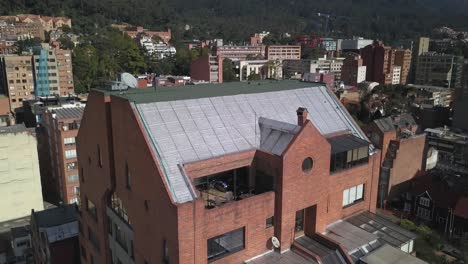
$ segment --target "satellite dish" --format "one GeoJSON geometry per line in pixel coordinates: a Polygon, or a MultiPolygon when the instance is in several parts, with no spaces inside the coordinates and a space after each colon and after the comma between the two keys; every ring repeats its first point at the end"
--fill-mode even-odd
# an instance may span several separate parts
{"type": "Polygon", "coordinates": [[[274,236],[271,238],[271,240],[273,247],[278,248],[280,247],[280,242],[278,238],[274,236]]]}
{"type": "Polygon", "coordinates": [[[129,73],[122,73],[121,76],[121,81],[130,88],[138,88],[138,82],[136,78],[132,75],[129,73]]]}

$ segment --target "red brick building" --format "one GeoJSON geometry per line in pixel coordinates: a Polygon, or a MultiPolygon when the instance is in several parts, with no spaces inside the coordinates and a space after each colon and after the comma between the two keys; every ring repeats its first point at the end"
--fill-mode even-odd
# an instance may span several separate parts
{"type": "Polygon", "coordinates": [[[412,179],[423,174],[424,174],[426,161],[426,138],[425,134],[418,134],[418,127],[413,117],[409,114],[403,114],[395,117],[388,117],[376,120],[369,126],[369,137],[374,145],[382,150],[381,162],[382,166],[380,171],[379,196],[378,205],[383,206],[388,202],[392,200],[396,200],[406,189],[412,179]]]}
{"type": "Polygon", "coordinates": [[[395,51],[394,49],[395,56],[394,65],[396,66],[400,66],[401,68],[401,75],[400,84],[405,85],[409,82],[408,81],[410,70],[412,58],[412,54],[411,50],[407,49],[396,49],[395,51]]]}
{"type": "Polygon", "coordinates": [[[362,57],[364,66],[366,66],[366,81],[377,82],[381,84],[392,84],[394,63],[395,59],[395,54],[391,48],[386,46],[381,42],[376,41],[371,45],[369,45],[359,51],[362,57]]]}
{"type": "Polygon", "coordinates": [[[223,83],[223,70],[222,68],[223,64],[222,57],[218,56],[203,56],[192,62],[190,68],[190,76],[192,80],[199,81],[205,81],[211,83],[223,83]]]}
{"type": "Polygon", "coordinates": [[[65,204],[70,204],[79,202],[79,178],[77,162],[76,145],[76,138],[80,124],[84,109],[83,107],[73,107],[46,111],[42,116],[42,122],[48,147],[48,153],[50,168],[49,174],[42,173],[43,186],[47,190],[46,194],[54,196],[53,200],[57,199],[65,204]]]}
{"type": "MultiPolygon", "coordinates": [[[[338,263],[351,263],[352,246],[344,246],[332,238],[329,225],[344,218],[361,213],[375,212],[380,161],[380,152],[370,145],[366,137],[330,90],[325,87],[298,81],[267,82],[185,86],[175,89],[162,87],[155,91],[134,89],[121,94],[103,90],[95,90],[90,93],[77,140],[81,187],[80,227],[87,232],[80,235],[82,263],[243,263],[248,260],[252,263],[275,263],[282,256],[302,259],[302,263],[316,263],[325,258],[338,259],[338,263]],[[327,250],[325,256],[313,249],[314,242],[327,250]],[[273,235],[278,239],[277,250],[271,243],[273,235]]],[[[356,225],[357,229],[373,239],[379,239],[356,225]]]]}

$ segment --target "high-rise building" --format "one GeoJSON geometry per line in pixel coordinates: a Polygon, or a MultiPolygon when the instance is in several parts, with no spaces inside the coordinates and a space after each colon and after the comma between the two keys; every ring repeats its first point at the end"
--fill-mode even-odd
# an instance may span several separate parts
{"type": "Polygon", "coordinates": [[[318,263],[320,254],[335,263],[352,263],[381,245],[389,244],[410,254],[413,250],[414,235],[374,214],[375,210],[380,162],[380,151],[375,149],[332,92],[326,87],[300,81],[278,81],[185,86],[176,89],[161,87],[159,91],[134,89],[123,93],[104,90],[91,90],[77,140],[82,201],[79,215],[79,226],[86,231],[80,234],[81,263],[256,263],[279,264],[282,259],[302,259],[302,263],[318,263]]]}
{"type": "Polygon", "coordinates": [[[44,97],[52,95],[61,95],[60,91],[60,87],[58,69],[58,64],[55,49],[51,49],[47,43],[42,46],[35,51],[36,55],[34,55],[34,63],[35,85],[35,92],[36,96],[44,97]]]}
{"type": "Polygon", "coordinates": [[[74,82],[73,77],[72,58],[72,54],[71,50],[63,50],[58,47],[54,49],[57,62],[57,66],[59,83],[59,96],[66,96],[74,93],[74,82]]]}
{"type": "Polygon", "coordinates": [[[341,74],[341,80],[347,85],[356,85],[361,82],[365,81],[366,75],[366,66],[363,65],[363,61],[360,55],[355,53],[348,53],[343,63],[341,74]]]}
{"type": "Polygon", "coordinates": [[[427,52],[418,56],[416,68],[415,83],[416,84],[438,86],[450,88],[462,88],[462,82],[464,59],[460,56],[431,52],[427,52]]]}
{"type": "Polygon", "coordinates": [[[465,130],[463,131],[468,132],[468,117],[467,119],[468,113],[468,61],[465,60],[464,68],[463,81],[463,88],[459,90],[459,97],[458,97],[454,107],[453,126],[460,129],[465,130]]]}
{"type": "Polygon", "coordinates": [[[360,50],[361,56],[363,60],[363,64],[367,67],[366,70],[366,81],[377,82],[381,84],[392,84],[393,80],[393,70],[394,66],[395,54],[390,47],[384,46],[383,42],[374,41],[373,45],[369,45],[364,48],[360,50]]]}
{"type": "Polygon", "coordinates": [[[0,68],[2,68],[0,74],[0,83],[7,89],[6,94],[8,95],[11,112],[21,111],[22,100],[34,98],[34,82],[32,56],[20,56],[12,55],[0,58],[0,68]]]}
{"type": "Polygon", "coordinates": [[[0,222],[16,219],[30,215],[31,209],[38,210],[42,210],[44,206],[42,194],[36,138],[33,134],[35,130],[29,130],[22,124],[6,127],[0,127],[0,192],[2,195],[0,202],[0,222]]]}
{"type": "Polygon", "coordinates": [[[424,37],[420,37],[417,43],[417,56],[419,56],[425,53],[429,52],[430,38],[424,37]]]}
{"type": "Polygon", "coordinates": [[[218,56],[205,56],[199,58],[191,63],[190,70],[190,76],[192,80],[199,81],[203,81],[211,83],[223,83],[223,61],[222,57],[218,56]]]}
{"type": "Polygon", "coordinates": [[[62,108],[46,111],[42,116],[42,122],[48,147],[48,154],[50,165],[50,171],[42,178],[44,189],[48,189],[48,194],[59,200],[65,204],[79,203],[79,176],[77,167],[76,138],[84,109],[83,107],[73,107],[71,108],[62,108]]]}
{"type": "Polygon", "coordinates": [[[407,49],[396,49],[395,51],[394,49],[395,57],[394,66],[399,66],[401,69],[399,84],[405,85],[408,83],[408,79],[410,71],[412,56],[411,50],[407,49]]]}
{"type": "Polygon", "coordinates": [[[267,61],[268,60],[275,60],[294,59],[301,59],[301,46],[289,45],[272,45],[266,47],[266,52],[265,52],[267,61]]]}

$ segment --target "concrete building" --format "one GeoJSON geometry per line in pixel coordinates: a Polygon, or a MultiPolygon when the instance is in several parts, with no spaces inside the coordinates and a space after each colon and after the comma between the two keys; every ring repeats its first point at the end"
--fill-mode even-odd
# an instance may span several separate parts
{"type": "Polygon", "coordinates": [[[423,54],[429,52],[430,39],[426,37],[420,37],[417,41],[415,45],[413,45],[412,52],[412,60],[410,72],[409,82],[414,83],[415,83],[416,73],[416,68],[418,60],[418,57],[423,54]]]}
{"type": "Polygon", "coordinates": [[[221,57],[230,59],[234,61],[237,60],[245,60],[249,58],[260,59],[265,59],[265,46],[261,45],[255,46],[242,46],[224,45],[226,46],[213,47],[213,55],[221,57]]]}
{"type": "Polygon", "coordinates": [[[24,125],[13,125],[15,126],[3,127],[0,128],[0,192],[2,195],[0,202],[0,222],[6,221],[23,217],[30,214],[31,209],[38,210],[42,210],[44,205],[42,195],[36,139],[32,131],[27,129],[24,125]]]}
{"type": "Polygon", "coordinates": [[[21,264],[33,263],[33,257],[31,247],[31,240],[30,227],[28,224],[27,226],[17,227],[11,229],[11,247],[13,252],[14,259],[14,263],[21,264]]]}
{"type": "Polygon", "coordinates": [[[330,89],[331,90],[333,90],[335,87],[334,82],[335,84],[334,75],[332,74],[328,73],[305,73],[302,78],[301,80],[307,82],[322,83],[326,85],[326,87],[330,89]]]}
{"type": "Polygon", "coordinates": [[[390,237],[389,230],[398,234],[398,239],[392,240],[391,245],[411,253],[414,236],[374,215],[381,153],[370,145],[368,139],[328,88],[298,81],[268,81],[260,82],[186,86],[175,89],[161,87],[159,92],[135,89],[122,93],[103,90],[92,90],[77,139],[78,157],[88,157],[79,160],[82,202],[79,223],[88,234],[80,234],[82,263],[204,263],[280,263],[282,256],[299,258],[299,251],[305,252],[302,263],[317,263],[326,258],[335,263],[351,263],[358,260],[366,251],[359,249],[386,244],[385,239],[390,237]],[[348,216],[362,219],[372,230],[367,231],[347,220],[340,221],[348,216]],[[344,233],[338,226],[354,230],[364,239],[351,244],[353,232],[344,233]],[[279,242],[273,252],[271,242],[274,235],[279,242]],[[377,229],[371,222],[379,222],[377,229]]]}
{"type": "Polygon", "coordinates": [[[394,64],[395,66],[399,66],[401,69],[399,84],[406,85],[408,82],[408,80],[411,68],[412,54],[411,50],[407,49],[396,49],[395,51],[394,49],[395,57],[394,64]]]}
{"type": "Polygon", "coordinates": [[[31,38],[38,38],[44,42],[45,39],[44,29],[40,23],[18,23],[2,22],[2,20],[0,17],[0,40],[11,40],[15,41],[28,39],[31,38]]]}
{"type": "Polygon", "coordinates": [[[76,143],[75,139],[78,133],[84,109],[83,107],[77,107],[73,108],[64,108],[53,110],[47,110],[42,116],[42,126],[44,130],[47,147],[47,156],[50,163],[50,172],[43,176],[42,182],[44,187],[47,191],[48,195],[54,196],[60,200],[63,204],[71,204],[79,202],[79,177],[77,165],[76,143]]]}
{"type": "Polygon", "coordinates": [[[79,228],[77,220],[77,211],[75,205],[63,205],[58,207],[38,212],[32,210],[30,223],[31,231],[31,244],[35,263],[62,264],[60,263],[80,264],[80,252],[78,238],[78,232],[86,232],[79,228]]]}
{"type": "Polygon", "coordinates": [[[400,66],[394,66],[393,71],[392,83],[390,84],[395,85],[400,84],[401,79],[402,69],[400,66]]]}
{"type": "Polygon", "coordinates": [[[223,83],[223,58],[219,56],[204,56],[196,60],[191,63],[190,72],[190,76],[192,80],[205,81],[211,83],[223,83]]]}
{"type": "MultiPolygon", "coordinates": [[[[72,62],[72,50],[64,50],[57,46],[54,51],[57,62],[57,69],[59,84],[59,96],[66,96],[75,94],[74,89],[73,71],[72,62]]],[[[51,69],[51,73],[53,73],[53,69],[51,69]]]]}
{"type": "Polygon", "coordinates": [[[468,132],[468,121],[466,117],[468,116],[468,62],[466,59],[465,61],[463,78],[464,78],[463,84],[464,82],[463,89],[459,89],[458,95],[459,95],[456,102],[454,107],[453,126],[464,131],[468,132]]]}
{"type": "Polygon", "coordinates": [[[438,159],[437,166],[442,169],[448,169],[456,171],[463,173],[468,173],[468,134],[462,133],[458,133],[449,129],[445,127],[446,128],[429,128],[424,130],[427,135],[428,141],[428,147],[431,147],[438,151],[438,159]]]}
{"type": "Polygon", "coordinates": [[[317,60],[312,60],[311,63],[311,67],[310,72],[313,73],[330,73],[334,75],[336,81],[340,81],[341,79],[341,74],[342,68],[344,61],[345,58],[327,58],[327,56],[322,57],[324,58],[320,58],[317,60]]]}
{"type": "Polygon", "coordinates": [[[462,81],[464,61],[463,57],[446,54],[441,54],[433,52],[427,52],[418,56],[416,68],[415,83],[416,84],[446,87],[451,88],[462,88],[462,81]]]}
{"type": "Polygon", "coordinates": [[[380,176],[379,181],[378,206],[383,207],[400,196],[413,178],[423,174],[426,162],[425,156],[426,138],[425,134],[418,134],[418,127],[413,117],[408,114],[404,114],[394,117],[388,117],[376,120],[370,125],[368,135],[374,145],[382,150],[380,176]]]}
{"type": "Polygon", "coordinates": [[[265,52],[267,61],[268,60],[278,60],[293,59],[297,59],[297,60],[301,59],[301,46],[285,45],[271,45],[266,47],[266,52],[265,52]]]}
{"type": "Polygon", "coordinates": [[[234,63],[236,68],[239,72],[239,81],[247,81],[252,74],[258,74],[261,80],[268,79],[278,79],[278,80],[283,78],[283,72],[282,63],[278,60],[279,61],[257,60],[248,60],[246,61],[238,61],[234,63]]]}
{"type": "Polygon", "coordinates": [[[444,87],[440,87],[425,85],[415,85],[411,84],[407,85],[416,89],[415,99],[414,103],[424,108],[438,107],[445,107],[447,108],[452,106],[453,100],[453,91],[444,87]]]}
{"type": "Polygon", "coordinates": [[[19,111],[22,106],[22,100],[34,98],[34,86],[33,65],[31,56],[18,56],[14,55],[12,56],[7,56],[0,58],[0,84],[8,90],[4,92],[8,95],[11,112],[19,111]]]}
{"type": "Polygon", "coordinates": [[[341,80],[347,85],[356,85],[364,81],[366,77],[366,66],[363,65],[363,61],[360,55],[355,53],[349,53],[343,61],[343,65],[341,71],[341,80]]]}
{"type": "Polygon", "coordinates": [[[430,38],[424,37],[420,37],[418,41],[416,46],[417,50],[417,55],[416,57],[428,52],[429,52],[430,38]]]}
{"type": "Polygon", "coordinates": [[[11,124],[10,121],[14,121],[14,119],[12,119],[11,109],[10,108],[9,101],[10,101],[8,97],[2,94],[0,94],[0,127],[6,126],[11,124]]]}
{"type": "MultiPolygon", "coordinates": [[[[39,49],[35,51],[33,65],[35,80],[35,96],[41,96],[62,95],[60,90],[59,75],[58,63],[56,55],[56,50],[52,48],[47,44],[43,44],[40,50],[39,49]]],[[[70,64],[72,59],[69,59],[70,61],[66,63],[70,64]]],[[[66,92],[68,93],[68,88],[66,92]]]]}
{"type": "Polygon", "coordinates": [[[393,73],[395,54],[390,47],[384,46],[383,42],[374,41],[374,43],[365,47],[360,50],[361,57],[362,57],[364,66],[366,66],[366,81],[377,82],[381,84],[392,84],[393,80],[393,73]]]}
{"type": "Polygon", "coordinates": [[[337,51],[337,40],[332,38],[323,38],[322,41],[322,47],[327,51],[337,51]]]}

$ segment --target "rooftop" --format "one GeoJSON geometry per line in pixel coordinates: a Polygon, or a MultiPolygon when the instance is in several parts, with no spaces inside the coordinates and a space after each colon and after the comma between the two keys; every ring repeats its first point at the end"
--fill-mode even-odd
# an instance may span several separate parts
{"type": "Polygon", "coordinates": [[[263,148],[276,155],[281,155],[298,130],[296,109],[303,106],[309,110],[308,117],[322,135],[345,131],[367,141],[366,137],[331,91],[325,87],[311,83],[295,81],[265,81],[250,83],[228,83],[220,85],[211,84],[173,88],[160,88],[156,90],[143,91],[134,89],[123,92],[114,91],[106,92],[126,99],[131,102],[143,124],[167,182],[173,199],[177,204],[194,200],[196,195],[191,182],[185,174],[181,165],[192,162],[214,158],[250,150],[263,148]]]}
{"type": "Polygon", "coordinates": [[[286,252],[282,254],[281,254],[277,252],[272,252],[262,256],[246,262],[248,264],[316,264],[317,262],[311,259],[306,258],[290,250],[286,252]]]}
{"type": "Polygon", "coordinates": [[[81,119],[84,111],[84,107],[73,107],[69,108],[61,108],[53,110],[51,111],[55,112],[57,120],[58,119],[81,119]]]}
{"type": "Polygon", "coordinates": [[[11,235],[13,239],[25,237],[29,235],[30,233],[30,226],[28,225],[26,226],[15,227],[11,229],[11,235]]]}
{"type": "Polygon", "coordinates": [[[22,133],[28,131],[28,130],[24,124],[17,124],[17,125],[2,127],[0,127],[0,134],[5,134],[22,133]]]}
{"type": "Polygon", "coordinates": [[[387,117],[375,120],[374,121],[374,122],[382,132],[393,131],[397,128],[402,129],[406,128],[409,126],[415,126],[416,124],[415,120],[414,119],[411,114],[403,114],[393,117],[387,117]]]}
{"type": "Polygon", "coordinates": [[[388,245],[385,245],[366,256],[361,258],[361,261],[366,264],[383,264],[387,263],[398,264],[424,264],[428,263],[424,261],[404,252],[399,249],[393,247],[388,245]]]}
{"type": "Polygon", "coordinates": [[[77,216],[76,207],[75,203],[70,205],[64,205],[57,207],[37,212],[33,212],[33,216],[35,219],[38,227],[43,228],[53,227],[65,224],[72,222],[77,221],[77,216]]]}

